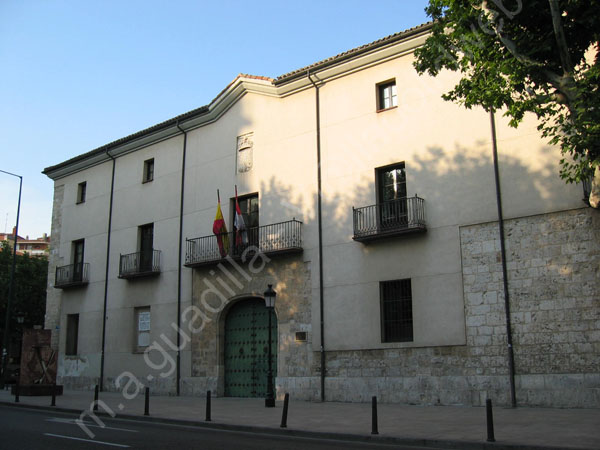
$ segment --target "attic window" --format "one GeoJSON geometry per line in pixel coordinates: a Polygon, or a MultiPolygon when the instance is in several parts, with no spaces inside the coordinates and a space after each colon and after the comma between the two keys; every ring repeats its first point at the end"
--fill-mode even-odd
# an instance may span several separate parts
{"type": "Polygon", "coordinates": [[[147,183],[148,182],[153,181],[154,175],[154,158],[144,161],[143,176],[143,183],[147,183]]]}
{"type": "Polygon", "coordinates": [[[84,203],[86,199],[86,192],[87,184],[86,182],[78,183],[77,199],[76,203],[78,204],[80,203],[84,203]]]}
{"type": "Polygon", "coordinates": [[[395,78],[378,84],[376,85],[377,93],[377,110],[381,111],[397,107],[397,94],[396,83],[395,78]]]}

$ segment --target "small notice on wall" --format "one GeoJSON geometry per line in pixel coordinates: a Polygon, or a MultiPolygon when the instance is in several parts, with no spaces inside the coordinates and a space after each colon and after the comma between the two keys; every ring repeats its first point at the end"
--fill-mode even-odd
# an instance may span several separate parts
{"type": "Polygon", "coordinates": [[[138,334],[138,347],[145,347],[149,346],[150,342],[150,333],[148,332],[143,332],[138,334]]]}
{"type": "Polygon", "coordinates": [[[141,331],[150,331],[150,312],[148,311],[143,311],[145,312],[140,312],[138,316],[138,330],[141,331]]]}

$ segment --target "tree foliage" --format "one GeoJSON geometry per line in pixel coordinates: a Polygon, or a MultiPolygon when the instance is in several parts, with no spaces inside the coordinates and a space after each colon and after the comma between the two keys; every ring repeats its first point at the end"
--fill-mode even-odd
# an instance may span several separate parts
{"type": "MultiPolygon", "coordinates": [[[[27,255],[17,255],[15,270],[14,289],[14,294],[11,306],[11,319],[10,329],[15,331],[16,323],[15,313],[19,312],[24,314],[24,327],[32,327],[36,325],[44,325],[47,280],[48,262],[47,257],[31,257],[27,255]]],[[[4,241],[0,247],[0,328],[4,329],[5,322],[6,306],[9,292],[10,274],[12,266],[13,256],[12,249],[4,241]]]]}
{"type": "Polygon", "coordinates": [[[462,77],[456,86],[442,97],[470,108],[475,105],[482,106],[486,111],[503,109],[512,126],[517,127],[527,112],[535,114],[539,120],[538,128],[550,143],[558,145],[562,152],[560,176],[568,182],[578,182],[591,177],[595,169],[600,166],[600,0],[430,0],[426,12],[433,20],[432,33],[423,47],[416,50],[415,67],[420,74],[427,72],[435,77],[443,68],[460,72],[462,77]]]}

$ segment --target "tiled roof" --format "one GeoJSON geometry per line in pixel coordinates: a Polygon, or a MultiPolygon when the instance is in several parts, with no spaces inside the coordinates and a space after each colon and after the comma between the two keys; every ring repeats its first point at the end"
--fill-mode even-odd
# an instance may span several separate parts
{"type": "MultiPolygon", "coordinates": [[[[318,62],[282,75],[274,79],[269,77],[243,74],[241,73],[220,92],[211,103],[213,102],[224,92],[240,78],[248,78],[268,81],[275,85],[283,84],[297,78],[305,76],[306,72],[322,68],[333,65],[380,47],[405,39],[410,36],[427,30],[432,27],[432,22],[426,23],[355,48],[318,62]]],[[[119,139],[60,163],[56,165],[45,168],[42,173],[47,174],[55,170],[100,154],[118,146],[144,136],[170,127],[182,121],[205,114],[209,111],[209,104],[190,111],[155,125],[119,139]]]]}
{"type": "Polygon", "coordinates": [[[430,29],[434,22],[427,22],[427,23],[414,27],[398,33],[393,34],[370,43],[355,48],[302,68],[293,71],[280,76],[275,79],[274,83],[279,84],[290,81],[292,79],[305,75],[307,71],[321,68],[338,63],[379,47],[405,39],[410,36],[430,29]]]}
{"type": "Polygon", "coordinates": [[[195,109],[155,125],[132,134],[109,143],[90,151],[65,161],[56,165],[45,168],[42,172],[43,174],[47,174],[54,170],[102,153],[123,144],[134,140],[138,138],[161,130],[172,126],[183,120],[202,114],[208,111],[208,106],[202,106],[202,107],[195,109]]]}

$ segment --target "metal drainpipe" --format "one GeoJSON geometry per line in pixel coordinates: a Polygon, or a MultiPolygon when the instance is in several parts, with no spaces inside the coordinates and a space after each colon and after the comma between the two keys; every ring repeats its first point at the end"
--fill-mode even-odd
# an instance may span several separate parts
{"type": "Polygon", "coordinates": [[[316,98],[316,126],[317,152],[318,202],[318,239],[319,261],[319,296],[320,318],[320,341],[321,363],[321,401],[325,402],[325,351],[324,328],[324,296],[323,273],[323,256],[322,233],[322,189],[321,166],[321,148],[320,125],[320,105],[319,88],[310,77],[310,70],[307,70],[307,78],[315,88],[316,98]]]}
{"type": "Polygon", "coordinates": [[[105,354],[106,321],[107,317],[108,278],[109,274],[110,250],[110,246],[112,222],[113,198],[116,160],[107,149],[106,154],[113,161],[111,184],[109,208],[108,230],[107,235],[106,265],[105,270],[104,298],[103,307],[102,335],[101,358],[99,390],[103,391],[104,370],[105,354]]]}
{"type": "Polygon", "coordinates": [[[510,309],[505,246],[504,231],[504,227],[499,171],[497,148],[496,130],[493,110],[490,110],[490,117],[492,137],[494,170],[495,176],[496,197],[498,213],[498,219],[500,239],[502,266],[505,309],[507,341],[510,389],[511,403],[512,407],[516,407],[515,378],[514,356],[512,340],[510,309]]]}
{"type": "Polygon", "coordinates": [[[179,236],[178,263],[178,275],[177,298],[177,329],[176,344],[177,348],[176,367],[176,395],[180,396],[180,381],[181,377],[180,366],[180,332],[179,332],[181,325],[181,295],[182,273],[182,250],[183,220],[185,170],[186,155],[187,143],[187,132],[182,129],[177,121],[176,127],[183,133],[184,137],[182,157],[180,207],[179,236]]]}

